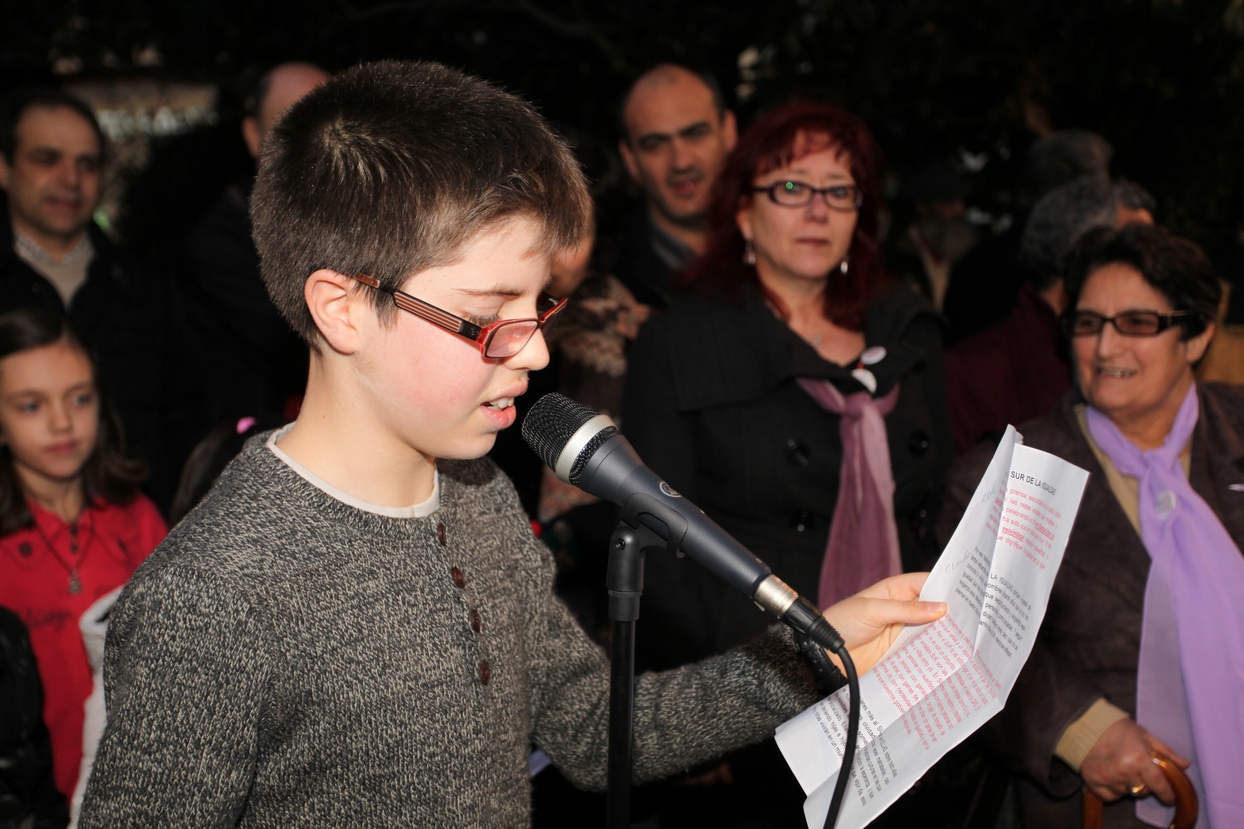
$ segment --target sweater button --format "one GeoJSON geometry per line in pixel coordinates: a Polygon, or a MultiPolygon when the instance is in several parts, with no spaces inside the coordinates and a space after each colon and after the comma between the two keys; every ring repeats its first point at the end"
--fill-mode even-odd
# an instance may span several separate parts
{"type": "Polygon", "coordinates": [[[444,523],[438,523],[437,528],[437,537],[439,542],[442,546],[446,546],[446,529],[444,523]]]}
{"type": "Polygon", "coordinates": [[[466,583],[465,576],[461,569],[455,566],[451,570],[451,578],[456,587],[460,589],[464,588],[466,583]]]}
{"type": "Polygon", "coordinates": [[[491,674],[490,664],[486,661],[481,661],[479,664],[479,672],[481,683],[486,685],[490,682],[491,674]]]}
{"type": "Polygon", "coordinates": [[[482,619],[478,609],[472,609],[470,616],[470,626],[474,632],[479,633],[482,628],[482,619]]]}
{"type": "Polygon", "coordinates": [[[29,558],[32,554],[32,548],[30,544],[26,542],[23,542],[18,545],[18,553],[24,558],[29,558]]]}

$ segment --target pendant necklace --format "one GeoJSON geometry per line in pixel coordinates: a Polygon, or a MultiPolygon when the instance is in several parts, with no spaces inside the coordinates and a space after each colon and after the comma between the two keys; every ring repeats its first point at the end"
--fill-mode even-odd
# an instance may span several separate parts
{"type": "MultiPolygon", "coordinates": [[[[66,590],[67,595],[75,596],[83,592],[78,570],[82,560],[85,556],[84,550],[78,561],[71,563],[64,558],[51,542],[36,519],[32,516],[35,528],[47,548],[56,559],[69,573],[69,577],[66,590]]],[[[77,554],[80,548],[78,540],[80,518],[67,524],[70,537],[70,549],[72,553],[77,554]]]]}

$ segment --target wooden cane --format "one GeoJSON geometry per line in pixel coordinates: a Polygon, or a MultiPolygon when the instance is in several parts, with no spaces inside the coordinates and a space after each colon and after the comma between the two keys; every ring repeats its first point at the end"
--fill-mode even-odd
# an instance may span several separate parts
{"type": "MultiPolygon", "coordinates": [[[[1151,755],[1154,763],[1158,765],[1176,792],[1175,814],[1169,829],[1193,829],[1198,817],[1199,805],[1195,789],[1184,771],[1172,760],[1162,753],[1155,751],[1151,755]]],[[[1082,821],[1083,829],[1101,829],[1103,818],[1103,801],[1086,787],[1083,794],[1082,809],[1082,821]]]]}

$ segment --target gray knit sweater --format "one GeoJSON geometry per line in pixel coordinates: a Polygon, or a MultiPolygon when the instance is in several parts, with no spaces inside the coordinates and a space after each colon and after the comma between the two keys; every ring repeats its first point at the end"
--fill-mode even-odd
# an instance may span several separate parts
{"type": "MultiPolygon", "coordinates": [[[[584,787],[603,788],[606,774],[608,665],[552,593],[553,563],[533,537],[509,481],[488,461],[440,463],[440,507],[428,518],[390,518],[342,503],[301,477],[255,439],[226,470],[219,484],[140,568],[112,613],[105,667],[108,719],[81,815],[81,828],[125,826],[523,827],[531,822],[527,756],[534,742],[573,780],[584,787]]],[[[636,698],[635,772],[639,780],[667,775],[764,736],[818,697],[787,636],[777,629],[745,648],[671,673],[641,677],[636,698]]]]}

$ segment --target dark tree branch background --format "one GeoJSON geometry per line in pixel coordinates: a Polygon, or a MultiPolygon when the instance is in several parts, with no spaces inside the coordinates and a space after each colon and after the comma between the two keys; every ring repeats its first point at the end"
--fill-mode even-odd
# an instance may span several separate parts
{"type": "Polygon", "coordinates": [[[577,146],[601,203],[603,231],[617,225],[626,183],[616,158],[616,101],[632,76],[654,62],[670,59],[710,68],[744,121],[765,106],[799,93],[829,98],[861,114],[877,132],[896,177],[937,158],[973,159],[974,203],[996,216],[1011,210],[1025,149],[1043,131],[1074,127],[1099,131],[1116,147],[1114,170],[1149,188],[1160,201],[1159,220],[1211,247],[1225,231],[1227,201],[1244,159],[1244,0],[1026,0],[779,0],[594,2],[590,0],[311,0],[297,4],[231,0],[138,0],[4,3],[8,5],[0,51],[1,87],[54,80],[99,80],[133,77],[212,83],[222,88],[217,125],[158,142],[150,166],[132,182],[120,230],[133,241],[153,248],[176,235],[247,162],[236,135],[242,95],[260,70],[282,60],[305,58],[335,71],[359,61],[390,57],[438,60],[494,81],[532,100],[577,146]]]}

